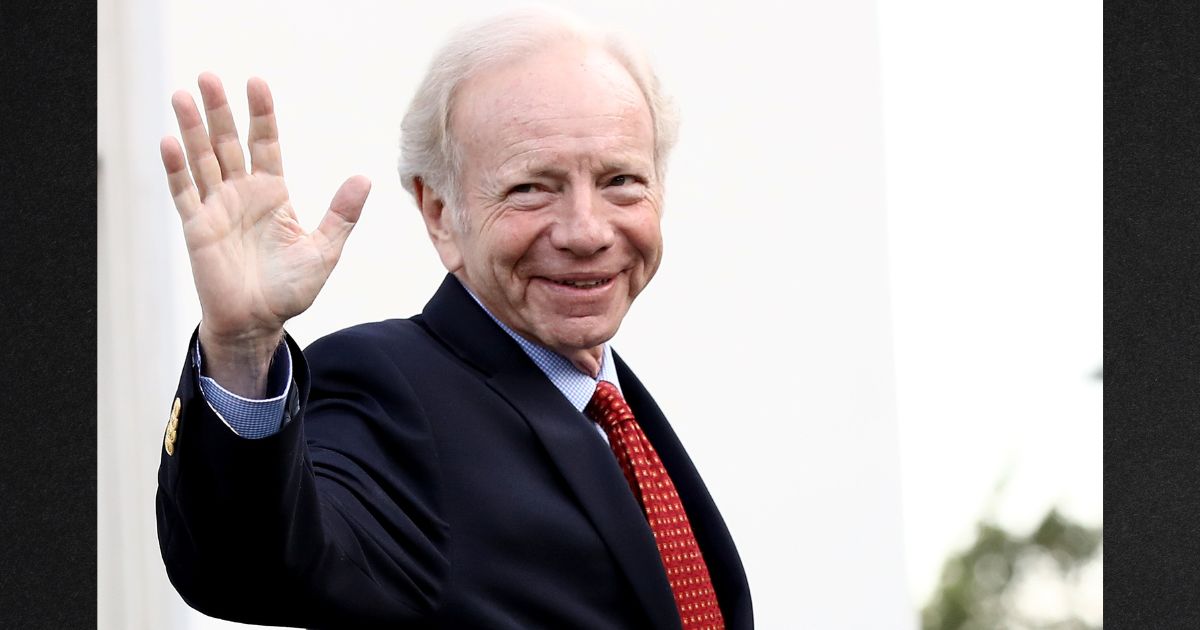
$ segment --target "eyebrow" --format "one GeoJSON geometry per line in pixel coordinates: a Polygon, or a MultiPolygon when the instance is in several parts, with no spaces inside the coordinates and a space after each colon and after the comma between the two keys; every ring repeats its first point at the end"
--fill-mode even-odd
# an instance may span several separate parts
{"type": "MultiPolygon", "coordinates": [[[[529,177],[538,178],[565,179],[568,174],[567,169],[555,166],[539,164],[532,160],[505,173],[505,177],[529,177]]],[[[635,160],[601,160],[599,164],[601,173],[622,172],[637,172],[653,168],[649,166],[639,166],[635,160]]]]}

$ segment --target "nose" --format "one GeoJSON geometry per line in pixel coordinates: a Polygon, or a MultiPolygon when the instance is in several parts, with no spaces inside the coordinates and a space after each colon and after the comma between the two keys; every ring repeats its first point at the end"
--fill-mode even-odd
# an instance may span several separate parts
{"type": "Polygon", "coordinates": [[[604,201],[599,196],[598,192],[589,187],[575,188],[575,193],[567,200],[552,229],[550,236],[551,243],[557,250],[568,251],[578,257],[589,257],[605,250],[612,246],[615,238],[615,231],[604,209],[604,201]]]}

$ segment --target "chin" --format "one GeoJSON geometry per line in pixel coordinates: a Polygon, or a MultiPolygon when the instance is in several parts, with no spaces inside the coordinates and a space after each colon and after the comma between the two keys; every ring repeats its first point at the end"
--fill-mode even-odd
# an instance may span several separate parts
{"type": "Polygon", "coordinates": [[[586,350],[602,345],[614,336],[618,326],[608,321],[598,322],[589,322],[581,321],[568,323],[558,326],[548,331],[547,340],[554,343],[545,344],[555,349],[566,350],[586,350]]]}

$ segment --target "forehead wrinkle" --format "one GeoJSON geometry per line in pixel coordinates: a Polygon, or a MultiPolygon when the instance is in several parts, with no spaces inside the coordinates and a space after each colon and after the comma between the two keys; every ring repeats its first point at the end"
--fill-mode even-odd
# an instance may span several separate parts
{"type": "Polygon", "coordinates": [[[586,171],[599,167],[605,170],[652,170],[654,162],[654,131],[653,122],[640,92],[607,94],[618,99],[617,103],[594,108],[585,103],[579,112],[579,102],[569,98],[563,102],[530,100],[511,90],[465,100],[451,113],[465,133],[460,136],[481,168],[482,179],[494,185],[505,179],[533,174],[562,176],[583,164],[586,171]]]}
{"type": "Polygon", "coordinates": [[[564,130],[561,125],[554,125],[547,129],[538,123],[550,123],[563,120],[578,120],[582,122],[589,119],[597,119],[624,121],[628,117],[617,115],[583,117],[575,116],[545,117],[532,121],[517,121],[513,128],[501,129],[501,141],[509,147],[518,147],[524,143],[563,140],[572,140],[595,141],[602,145],[612,145],[623,141],[634,143],[638,140],[637,129],[623,129],[586,124],[581,124],[575,128],[564,130]]]}
{"type": "Polygon", "coordinates": [[[510,112],[507,122],[523,127],[532,127],[543,121],[548,122],[567,120],[609,119],[626,120],[645,117],[645,123],[652,123],[649,108],[640,94],[622,94],[623,90],[612,91],[607,95],[619,102],[602,108],[609,111],[595,111],[595,103],[585,103],[583,107],[592,108],[592,111],[578,111],[579,104],[574,98],[568,98],[564,101],[550,100],[541,100],[535,96],[540,92],[535,86],[526,90],[517,82],[493,93],[472,94],[476,98],[466,99],[451,111],[451,120],[464,116],[477,122],[492,120],[497,112],[510,112]]]}
{"type": "Polygon", "coordinates": [[[513,143],[509,148],[517,148],[529,143],[538,143],[537,147],[523,148],[503,159],[496,167],[497,174],[544,172],[566,172],[558,164],[601,164],[603,171],[630,167],[645,168],[647,162],[653,162],[652,151],[646,152],[633,146],[639,138],[628,134],[601,134],[586,138],[559,133],[535,138],[523,138],[513,143]],[[582,148],[545,146],[545,141],[553,138],[592,139],[597,146],[582,148]]]}
{"type": "MultiPolygon", "coordinates": [[[[543,106],[539,108],[529,107],[533,112],[525,116],[514,116],[512,121],[516,127],[537,134],[545,123],[553,124],[563,121],[578,121],[578,126],[571,132],[556,131],[556,135],[569,135],[573,137],[586,137],[593,134],[595,128],[593,124],[618,123],[607,126],[622,136],[630,135],[623,128],[633,132],[633,128],[643,128],[653,134],[653,123],[646,108],[629,104],[614,111],[601,113],[554,112],[536,113],[536,109],[560,110],[562,108],[543,106]]],[[[559,130],[562,126],[554,125],[553,129],[559,130]]]]}
{"type": "Polygon", "coordinates": [[[606,155],[597,155],[593,152],[585,153],[572,157],[552,155],[545,158],[538,154],[546,153],[549,149],[534,149],[517,154],[508,160],[497,171],[498,177],[548,177],[560,179],[566,179],[573,167],[581,167],[585,172],[604,173],[623,171],[642,171],[650,168],[647,160],[638,158],[635,152],[621,151],[606,155]]]}

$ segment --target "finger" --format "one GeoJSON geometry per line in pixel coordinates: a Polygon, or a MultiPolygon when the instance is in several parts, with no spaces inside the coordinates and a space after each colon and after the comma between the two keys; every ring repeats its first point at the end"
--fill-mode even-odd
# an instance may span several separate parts
{"type": "Polygon", "coordinates": [[[371,186],[370,179],[360,175],[352,177],[342,184],[334,196],[329,208],[314,235],[322,241],[326,252],[326,259],[335,264],[339,258],[343,247],[352,229],[359,219],[371,186]]]}
{"type": "Polygon", "coordinates": [[[221,182],[221,170],[209,141],[208,135],[194,101],[188,93],[182,90],[175,93],[172,98],[172,103],[176,116],[194,181],[201,198],[205,197],[217,188],[221,182]]]}
{"type": "Polygon", "coordinates": [[[265,81],[254,76],[247,83],[247,93],[251,118],[248,141],[253,173],[261,171],[276,175],[283,176],[281,154],[278,139],[278,132],[271,93],[265,81]]]}
{"type": "Polygon", "coordinates": [[[205,109],[205,113],[212,147],[220,166],[223,179],[245,175],[245,161],[242,148],[237,135],[234,119],[221,82],[215,74],[205,72],[199,76],[198,83],[205,109]]]}
{"type": "Polygon", "coordinates": [[[160,143],[160,152],[167,175],[168,185],[177,210],[183,220],[187,220],[197,212],[201,203],[198,193],[187,170],[183,150],[178,141],[174,137],[163,137],[160,143]]]}

